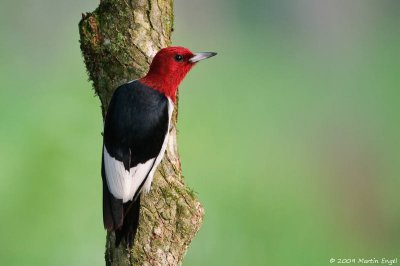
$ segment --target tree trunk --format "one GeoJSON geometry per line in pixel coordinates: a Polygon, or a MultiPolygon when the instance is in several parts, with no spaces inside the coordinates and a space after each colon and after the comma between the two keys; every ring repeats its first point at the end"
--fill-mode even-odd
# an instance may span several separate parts
{"type": "MultiPolygon", "coordinates": [[[[143,76],[147,71],[152,58],[158,50],[171,44],[171,33],[173,29],[173,0],[101,0],[98,8],[92,13],[83,14],[79,24],[81,48],[90,79],[93,83],[94,90],[101,100],[103,119],[114,91],[118,86],[129,81],[143,76]]],[[[191,190],[184,185],[177,148],[176,133],[177,111],[176,107],[172,119],[172,125],[166,153],[155,174],[150,193],[142,195],[139,225],[134,241],[133,249],[128,249],[122,243],[119,247],[115,247],[115,233],[107,233],[105,259],[107,265],[180,265],[188,246],[200,227],[204,213],[203,209],[191,190]]]]}

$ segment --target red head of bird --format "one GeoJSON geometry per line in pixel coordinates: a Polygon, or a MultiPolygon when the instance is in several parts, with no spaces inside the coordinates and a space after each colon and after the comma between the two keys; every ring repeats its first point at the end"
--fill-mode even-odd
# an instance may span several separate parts
{"type": "Polygon", "coordinates": [[[216,55],[214,52],[192,53],[189,49],[182,47],[168,47],[160,50],[154,57],[149,70],[146,76],[140,79],[140,82],[163,93],[175,102],[176,100],[176,93],[179,85],[191,68],[199,61],[216,55]]]}

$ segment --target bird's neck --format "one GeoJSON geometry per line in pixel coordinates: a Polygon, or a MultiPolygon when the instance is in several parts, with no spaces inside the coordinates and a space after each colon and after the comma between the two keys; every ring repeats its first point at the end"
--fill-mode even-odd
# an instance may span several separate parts
{"type": "Polygon", "coordinates": [[[166,95],[168,97],[175,103],[176,103],[176,94],[178,86],[180,82],[180,80],[175,80],[177,79],[163,77],[163,76],[150,73],[149,72],[146,76],[138,80],[141,82],[141,83],[166,95]]]}

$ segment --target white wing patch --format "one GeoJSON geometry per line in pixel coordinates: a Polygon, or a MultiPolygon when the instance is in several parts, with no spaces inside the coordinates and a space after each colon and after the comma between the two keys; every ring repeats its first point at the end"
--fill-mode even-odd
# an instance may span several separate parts
{"type": "Polygon", "coordinates": [[[132,200],[136,192],[152,168],[154,164],[155,158],[150,159],[143,164],[139,164],[135,167],[131,168],[130,171],[125,169],[123,163],[110,156],[105,146],[104,147],[104,161],[107,184],[110,191],[114,197],[118,199],[122,199],[124,203],[130,200],[132,200]]]}
{"type": "Polygon", "coordinates": [[[162,159],[165,152],[168,141],[172,114],[174,107],[172,100],[168,98],[168,113],[169,119],[167,132],[162,146],[160,152],[156,158],[150,159],[144,163],[130,169],[130,171],[126,170],[123,163],[110,156],[105,146],[103,155],[107,185],[113,196],[118,199],[122,199],[124,203],[130,200],[132,200],[141,183],[146,179],[145,183],[142,188],[145,192],[149,192],[155,171],[162,159]]]}

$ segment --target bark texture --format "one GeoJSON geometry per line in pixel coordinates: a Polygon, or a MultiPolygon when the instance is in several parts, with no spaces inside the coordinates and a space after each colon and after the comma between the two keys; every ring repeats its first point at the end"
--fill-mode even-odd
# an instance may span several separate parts
{"type": "MultiPolygon", "coordinates": [[[[79,26],[81,48],[90,79],[93,83],[93,87],[101,102],[103,119],[114,91],[118,86],[129,81],[143,76],[147,71],[152,58],[158,50],[171,44],[171,33],[173,29],[173,0],[102,0],[98,8],[92,13],[83,14],[79,26]]],[[[167,150],[165,155],[156,172],[151,189],[149,194],[142,195],[139,226],[132,249],[128,249],[123,245],[115,247],[115,233],[107,233],[105,259],[107,265],[180,265],[188,247],[200,227],[204,213],[203,209],[191,190],[184,186],[177,147],[176,135],[177,109],[175,108],[167,150]]]]}

